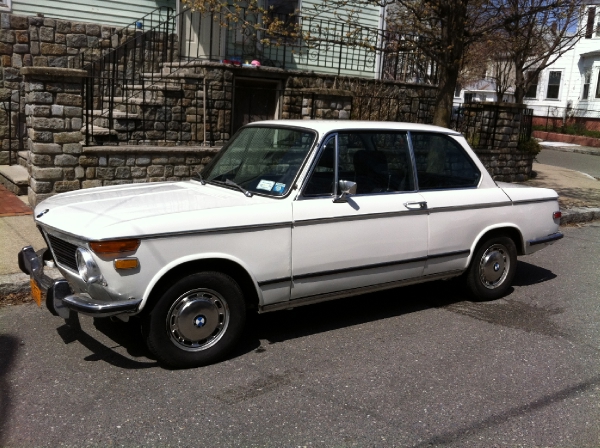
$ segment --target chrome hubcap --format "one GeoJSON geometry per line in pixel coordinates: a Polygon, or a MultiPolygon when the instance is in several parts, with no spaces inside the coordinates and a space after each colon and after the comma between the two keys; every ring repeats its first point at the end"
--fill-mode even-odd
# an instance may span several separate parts
{"type": "Polygon", "coordinates": [[[485,287],[489,289],[494,289],[501,285],[507,277],[510,267],[510,260],[507,255],[507,251],[506,247],[500,244],[494,244],[486,250],[481,259],[479,271],[480,280],[485,287]]]}
{"type": "Polygon", "coordinates": [[[189,351],[200,351],[208,348],[217,343],[226,331],[229,321],[229,309],[223,297],[214,291],[206,289],[196,289],[188,292],[178,298],[171,307],[167,315],[166,324],[171,340],[182,349],[189,351]]]}

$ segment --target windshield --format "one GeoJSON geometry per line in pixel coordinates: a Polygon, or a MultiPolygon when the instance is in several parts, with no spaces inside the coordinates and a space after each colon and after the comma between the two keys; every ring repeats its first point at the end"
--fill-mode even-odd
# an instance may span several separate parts
{"type": "Polygon", "coordinates": [[[276,196],[284,196],[292,186],[294,180],[316,137],[315,132],[289,128],[263,127],[249,127],[243,129],[225,146],[202,172],[202,176],[205,181],[215,183],[224,183],[229,179],[250,192],[276,196]]]}

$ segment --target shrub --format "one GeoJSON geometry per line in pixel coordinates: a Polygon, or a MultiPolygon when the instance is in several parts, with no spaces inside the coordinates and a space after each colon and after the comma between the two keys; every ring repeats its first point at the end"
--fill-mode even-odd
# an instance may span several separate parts
{"type": "Polygon", "coordinates": [[[517,147],[520,151],[533,154],[533,155],[537,155],[541,150],[542,148],[541,146],[536,139],[532,138],[531,138],[527,140],[519,143],[517,147]]]}

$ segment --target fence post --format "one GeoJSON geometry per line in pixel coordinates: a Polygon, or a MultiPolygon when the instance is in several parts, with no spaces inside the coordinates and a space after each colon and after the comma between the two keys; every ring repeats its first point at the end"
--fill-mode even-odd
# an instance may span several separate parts
{"type": "Polygon", "coordinates": [[[341,72],[341,67],[342,51],[343,45],[342,47],[342,42],[344,30],[344,23],[342,23],[340,42],[339,46],[340,46],[339,52],[338,67],[338,76],[340,76],[341,72]]]}

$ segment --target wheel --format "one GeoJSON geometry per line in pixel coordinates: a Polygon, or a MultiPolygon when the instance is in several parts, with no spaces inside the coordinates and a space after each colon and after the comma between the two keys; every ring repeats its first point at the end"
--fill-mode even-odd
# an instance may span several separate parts
{"type": "Polygon", "coordinates": [[[197,367],[212,363],[222,358],[235,344],[243,329],[245,321],[245,304],[240,287],[231,277],[219,272],[203,272],[184,277],[168,289],[160,298],[146,319],[144,333],[149,350],[165,365],[176,368],[197,367]]]}
{"type": "Polygon", "coordinates": [[[472,296],[478,300],[494,300],[504,296],[511,285],[516,271],[517,258],[515,245],[512,239],[503,236],[489,238],[479,245],[471,262],[466,278],[467,287],[472,296]]]}

